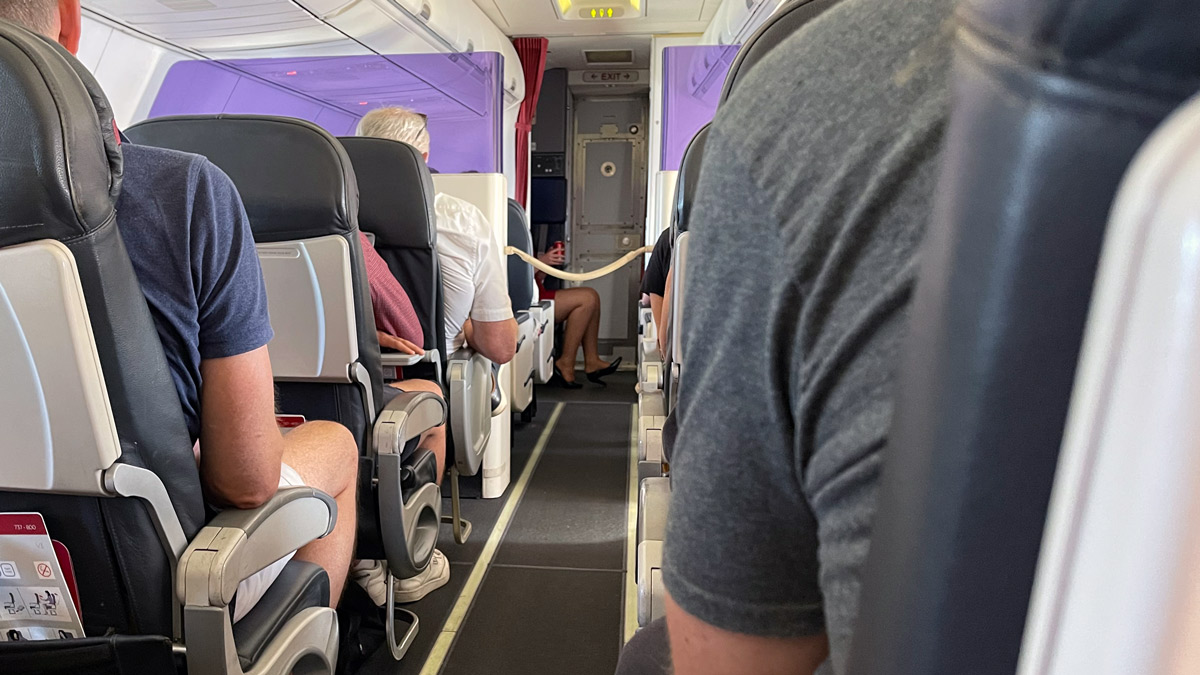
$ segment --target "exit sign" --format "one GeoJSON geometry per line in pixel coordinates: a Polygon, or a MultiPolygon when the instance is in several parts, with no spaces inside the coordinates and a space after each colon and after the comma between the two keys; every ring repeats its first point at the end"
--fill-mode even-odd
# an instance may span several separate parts
{"type": "Polygon", "coordinates": [[[583,81],[590,83],[633,83],[639,81],[639,73],[636,71],[585,71],[583,74],[583,81]]]}

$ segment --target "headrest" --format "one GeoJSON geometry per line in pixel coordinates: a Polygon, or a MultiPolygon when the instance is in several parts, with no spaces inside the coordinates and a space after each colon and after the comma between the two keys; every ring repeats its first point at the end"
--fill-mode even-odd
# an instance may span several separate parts
{"type": "Polygon", "coordinates": [[[769,51],[789,37],[804,25],[840,0],[792,0],[777,10],[743,43],[726,77],[719,101],[723,104],[729,97],[734,87],[754,65],[758,63],[769,51]]]}
{"type": "Polygon", "coordinates": [[[680,233],[688,231],[688,221],[696,190],[699,183],[703,152],[711,125],[711,122],[700,129],[689,144],[682,159],[678,176],[675,195],[675,205],[672,223],[676,238],[680,233]]]}
{"type": "Polygon", "coordinates": [[[96,81],[78,61],[57,44],[0,19],[0,91],[3,97],[0,133],[0,247],[45,238],[65,240],[93,231],[112,220],[121,182],[122,164],[112,109],[96,81]]]}
{"type": "Polygon", "coordinates": [[[255,240],[261,243],[305,239],[334,234],[344,235],[357,230],[358,196],[357,186],[350,160],[336,139],[319,127],[309,122],[292,118],[240,115],[166,117],[146,121],[129,128],[125,133],[136,143],[203,155],[230,177],[239,192],[249,217],[255,240]]]}
{"type": "Polygon", "coordinates": [[[519,248],[532,255],[532,238],[525,210],[516,200],[509,198],[508,203],[508,245],[519,248]]]}
{"type": "Polygon", "coordinates": [[[339,137],[340,141],[354,166],[360,198],[359,215],[359,228],[377,235],[376,247],[434,248],[436,241],[436,218],[434,208],[434,189],[430,172],[420,151],[406,143],[383,139],[362,137],[339,137]]]}
{"type": "MultiPolygon", "coordinates": [[[[519,257],[506,255],[509,293],[514,310],[521,311],[531,306],[533,302],[534,286],[534,268],[519,257]]],[[[507,210],[507,244],[531,255],[533,254],[532,239],[524,209],[516,200],[509,198],[507,210]]]]}
{"type": "Polygon", "coordinates": [[[1194,93],[1200,76],[1200,41],[1196,38],[1200,23],[1200,3],[1174,0],[967,0],[960,9],[960,18],[967,27],[990,36],[1007,51],[1035,60],[1049,59],[1053,69],[1076,78],[1130,91],[1163,94],[1176,98],[1194,93]]]}

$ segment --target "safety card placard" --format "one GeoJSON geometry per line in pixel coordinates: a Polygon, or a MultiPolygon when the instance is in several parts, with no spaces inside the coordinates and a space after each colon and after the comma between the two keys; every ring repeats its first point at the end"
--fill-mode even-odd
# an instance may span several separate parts
{"type": "Polygon", "coordinates": [[[70,590],[70,577],[65,576],[42,516],[37,513],[0,513],[0,641],[9,641],[77,638],[84,636],[81,621],[70,590]]]}

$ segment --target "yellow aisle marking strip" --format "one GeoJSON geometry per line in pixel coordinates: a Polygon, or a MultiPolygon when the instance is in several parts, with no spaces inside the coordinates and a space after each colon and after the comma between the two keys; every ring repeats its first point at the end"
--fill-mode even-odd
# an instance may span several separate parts
{"type": "Polygon", "coordinates": [[[637,526],[639,485],[638,480],[638,443],[639,411],[635,403],[631,408],[631,429],[628,497],[626,556],[625,612],[624,617],[624,641],[628,643],[637,629],[637,609],[638,591],[636,577],[637,551],[637,526]]]}
{"type": "Polygon", "coordinates": [[[514,486],[480,555],[473,567],[469,577],[454,605],[446,622],[421,670],[421,675],[437,675],[444,665],[458,631],[463,623],[478,592],[484,577],[505,535],[514,513],[519,504],[534,471],[557,424],[565,403],[559,402],[555,407],[520,477],[514,486]]]}

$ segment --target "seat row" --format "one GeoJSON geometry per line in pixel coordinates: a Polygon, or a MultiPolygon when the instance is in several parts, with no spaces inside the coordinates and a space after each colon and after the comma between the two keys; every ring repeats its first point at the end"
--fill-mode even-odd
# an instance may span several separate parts
{"type": "MultiPolygon", "coordinates": [[[[1192,59],[1200,45],[1172,3],[1036,1],[1015,13],[1002,1],[963,2],[952,80],[954,107],[940,156],[941,177],[928,205],[930,216],[902,359],[865,564],[855,572],[862,585],[851,642],[844,632],[831,666],[845,673],[874,675],[1136,673],[1185,673],[1194,667],[1198,598],[1194,590],[1198,456],[1195,450],[1198,296],[1197,198],[1194,187],[1200,168],[1200,72],[1192,59]],[[1066,20],[1066,5],[1087,21],[1066,20]],[[1135,34],[1116,29],[1137,24],[1135,34]]],[[[661,494],[648,488],[644,479],[639,518],[639,623],[661,614],[661,544],[654,545],[662,521],[645,512],[661,494]]],[[[658,391],[687,384],[670,376],[675,341],[661,355],[647,345],[640,373],[646,443],[678,394],[657,399],[658,391]]],[[[732,577],[772,553],[763,546],[751,552],[732,577]]],[[[671,330],[679,331],[684,318],[672,303],[671,330]]],[[[645,317],[643,336],[653,336],[652,317],[645,317]]]]}
{"type": "MultiPolygon", "coordinates": [[[[91,75],[57,46],[0,22],[0,78],[14,107],[0,131],[7,148],[0,188],[6,206],[0,220],[0,367],[4,375],[0,417],[11,439],[0,453],[9,467],[0,478],[0,511],[40,513],[54,538],[64,540],[76,563],[85,634],[102,637],[30,643],[4,651],[42,669],[61,662],[86,671],[116,662],[164,673],[182,659],[192,672],[243,673],[331,672],[337,660],[339,622],[329,602],[329,580],[321,567],[293,560],[255,608],[235,625],[228,610],[240,581],[332,529],[338,513],[332,498],[311,488],[283,488],[261,508],[211,513],[205,505],[193,452],[155,328],[111,216],[120,187],[121,155],[110,106],[91,75]]],[[[499,369],[468,348],[446,355],[432,178],[420,154],[405,144],[377,139],[336,139],[315,125],[295,119],[247,116],[154,119],[126,130],[134,142],[202,154],[230,176],[245,204],[261,265],[275,338],[269,346],[281,414],[311,420],[333,420],[350,429],[360,449],[356,558],[387,560],[389,587],[429,566],[442,519],[436,460],[416,443],[424,432],[448,421],[455,538],[464,542],[470,526],[458,516],[458,475],[507,478],[510,413],[531,411],[534,382],[548,380],[554,306],[519,298],[522,330],[517,362],[499,369]],[[425,356],[418,358],[380,353],[359,239],[359,228],[374,235],[376,247],[408,294],[421,321],[425,356]],[[422,392],[383,395],[390,370],[398,368],[408,377],[425,374],[443,385],[445,396],[422,392]]],[[[495,224],[509,220],[502,177],[445,176],[446,188],[481,203],[495,224]]],[[[417,617],[395,607],[389,591],[387,634],[393,657],[402,658],[419,628],[417,617]]]]}

